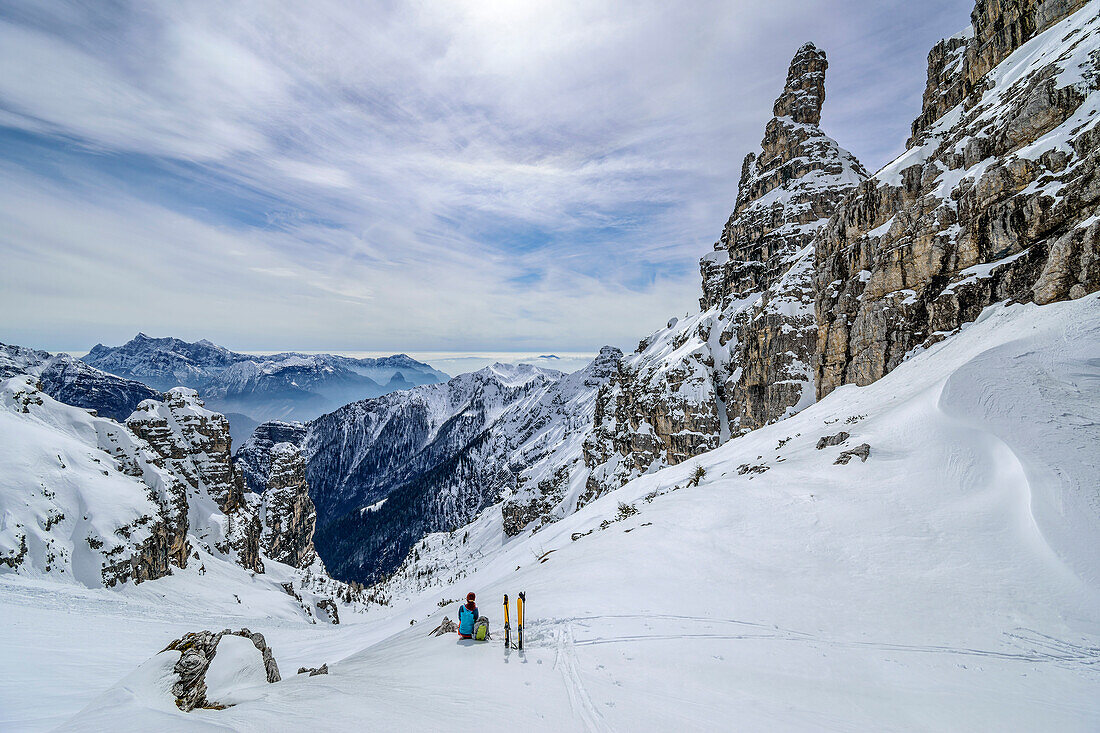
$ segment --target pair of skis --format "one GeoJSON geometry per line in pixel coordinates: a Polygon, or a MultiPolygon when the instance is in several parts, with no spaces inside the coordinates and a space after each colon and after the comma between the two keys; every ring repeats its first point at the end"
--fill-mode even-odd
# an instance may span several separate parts
{"type": "MultiPolygon", "coordinates": [[[[518,650],[523,650],[523,636],[525,593],[520,591],[517,600],[518,640],[518,650]]],[[[511,648],[510,635],[510,626],[509,603],[508,595],[504,594],[504,601],[505,631],[505,648],[511,648]]]]}

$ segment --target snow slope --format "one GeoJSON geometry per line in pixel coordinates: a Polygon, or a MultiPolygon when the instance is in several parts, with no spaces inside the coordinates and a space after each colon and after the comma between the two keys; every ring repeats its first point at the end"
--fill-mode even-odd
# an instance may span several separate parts
{"type": "MultiPolygon", "coordinates": [[[[504,541],[499,513],[489,509],[471,526],[467,544],[445,534],[430,535],[418,547],[421,560],[387,583],[394,604],[365,614],[366,623],[323,629],[259,623],[282,665],[285,681],[235,693],[242,703],[224,710],[177,714],[158,697],[166,667],[154,663],[75,713],[62,730],[142,730],[156,718],[182,730],[289,730],[319,727],[430,730],[463,728],[549,730],[1094,730],[1100,727],[1100,519],[1095,477],[1100,469],[1100,296],[1045,306],[992,306],[957,335],[924,351],[869,387],[845,386],[787,421],[762,428],[678,466],[641,477],[541,531],[504,541]],[[436,605],[475,588],[498,640],[475,648],[426,634],[456,607],[436,605]],[[500,643],[500,594],[522,591],[529,597],[526,651],[505,651],[500,643]],[[313,666],[328,661],[329,676],[294,677],[280,653],[313,666]],[[838,455],[866,442],[871,455],[837,466],[838,455]],[[818,451],[818,440],[844,430],[850,438],[818,451]],[[445,562],[457,583],[428,568],[445,562]]],[[[0,708],[35,689],[38,700],[73,706],[79,696],[46,673],[29,679],[4,672],[0,708]]],[[[65,662],[96,669],[96,642],[67,646],[65,662]]],[[[6,612],[43,587],[8,583],[0,597],[6,612]]],[[[105,626],[118,626],[135,609],[102,612],[105,626]]],[[[132,670],[151,656],[147,642],[134,651],[132,670]]],[[[77,610],[107,590],[64,601],[77,610]]],[[[0,649],[8,650],[16,630],[1,628],[0,649]]],[[[5,651],[0,669],[15,667],[5,651]]],[[[190,614],[205,613],[198,598],[190,614]]]]}

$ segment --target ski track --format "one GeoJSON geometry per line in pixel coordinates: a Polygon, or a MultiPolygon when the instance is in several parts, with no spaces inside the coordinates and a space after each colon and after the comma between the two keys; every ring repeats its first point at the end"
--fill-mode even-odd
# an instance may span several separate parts
{"type": "Polygon", "coordinates": [[[554,621],[556,625],[556,647],[555,668],[561,672],[572,710],[581,721],[585,729],[592,733],[600,733],[610,730],[604,721],[603,717],[593,704],[578,670],[575,651],[576,643],[573,636],[572,624],[568,620],[554,621]]]}
{"type": "Polygon", "coordinates": [[[1002,632],[1009,644],[1020,651],[1003,651],[943,645],[924,645],[868,641],[840,640],[756,622],[676,615],[660,615],[623,614],[547,620],[543,622],[558,626],[559,659],[564,645],[571,647],[687,639],[780,641],[822,645],[838,648],[861,649],[875,649],[888,652],[953,655],[990,658],[1033,663],[1051,663],[1085,672],[1100,673],[1100,646],[1077,644],[1026,628],[1018,628],[1010,632],[1002,632]],[[687,621],[702,624],[730,624],[760,630],[739,634],[702,632],[690,633],[640,634],[574,639],[572,628],[573,622],[613,620],[622,619],[687,621]]]}

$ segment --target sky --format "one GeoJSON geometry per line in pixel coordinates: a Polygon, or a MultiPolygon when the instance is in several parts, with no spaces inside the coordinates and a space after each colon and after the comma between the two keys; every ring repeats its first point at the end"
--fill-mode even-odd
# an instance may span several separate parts
{"type": "Polygon", "coordinates": [[[811,0],[647,2],[469,0],[452,2],[114,1],[7,0],[0,5],[0,342],[79,352],[99,342],[118,345],[138,333],[213,341],[237,350],[593,352],[606,343],[628,350],[670,318],[698,308],[698,258],[711,250],[734,204],[741,159],[758,145],[793,53],[811,39],[830,56],[822,127],[873,171],[901,152],[924,89],[927,53],[935,41],[967,26],[971,0],[811,0]]]}

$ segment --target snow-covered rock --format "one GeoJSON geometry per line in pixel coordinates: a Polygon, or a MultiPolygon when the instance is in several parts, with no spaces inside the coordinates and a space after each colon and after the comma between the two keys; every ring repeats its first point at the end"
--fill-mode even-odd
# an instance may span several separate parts
{"type": "Polygon", "coordinates": [[[126,421],[127,427],[144,440],[158,453],[165,466],[188,485],[187,500],[190,530],[207,552],[231,558],[245,567],[262,572],[263,565],[259,552],[260,525],[258,507],[259,497],[245,491],[243,481],[232,462],[228,421],[222,415],[206,409],[194,389],[175,387],[166,392],[164,401],[145,400],[126,421]]]}
{"type": "Polygon", "coordinates": [[[1100,288],[1100,113],[1100,1],[986,0],[975,5],[970,29],[938,44],[930,54],[923,114],[915,121],[908,149],[869,180],[841,205],[815,244],[815,284],[818,330],[815,374],[819,397],[846,383],[869,384],[900,364],[914,349],[934,343],[975,318],[989,304],[1003,300],[1049,302],[1082,296],[1100,288]]]}
{"type": "Polygon", "coordinates": [[[313,543],[316,520],[316,512],[314,504],[310,497],[305,477],[305,464],[297,446],[287,442],[273,445],[266,489],[262,496],[259,512],[259,519],[262,526],[260,544],[265,555],[293,567],[304,568],[319,563],[313,543]]]}
{"type": "Polygon", "coordinates": [[[67,354],[55,354],[13,345],[0,344],[0,380],[20,374],[26,374],[36,377],[43,391],[58,401],[94,411],[99,415],[123,421],[143,399],[159,398],[160,393],[138,381],[124,379],[97,369],[67,354]]]}
{"type": "MultiPolygon", "coordinates": [[[[142,688],[158,697],[168,692],[167,699],[183,712],[190,712],[198,708],[223,709],[238,702],[240,690],[280,681],[281,677],[274,656],[263,635],[245,628],[235,632],[228,629],[220,632],[205,631],[191,632],[173,641],[154,658],[142,666],[128,682],[129,688],[137,678],[145,678],[142,688]]],[[[164,710],[167,706],[155,700],[145,700],[146,705],[164,710]]]]}
{"type": "Polygon", "coordinates": [[[262,494],[267,488],[271,466],[272,449],[276,444],[285,443],[300,446],[305,439],[306,427],[302,422],[289,422],[272,420],[260,424],[240,446],[234,454],[234,461],[241,473],[247,488],[256,493],[262,494]]]}
{"type": "Polygon", "coordinates": [[[4,380],[0,385],[0,571],[55,578],[94,587],[160,578],[171,573],[171,567],[185,567],[190,549],[187,538],[189,528],[184,484],[163,463],[150,446],[114,420],[90,415],[86,410],[61,403],[39,390],[35,378],[23,375],[4,380]]]}
{"type": "Polygon", "coordinates": [[[743,163],[736,206],[712,252],[701,260],[702,287],[701,312],[676,320],[640,343],[637,352],[624,360],[619,373],[599,399],[595,428],[586,445],[586,458],[592,474],[582,504],[645,472],[678,463],[716,447],[722,441],[795,413],[813,401],[812,366],[816,334],[813,293],[813,238],[842,200],[868,175],[857,160],[819,129],[827,64],[825,53],[809,42],[797,50],[758,152],[748,154],[743,163]]]}

